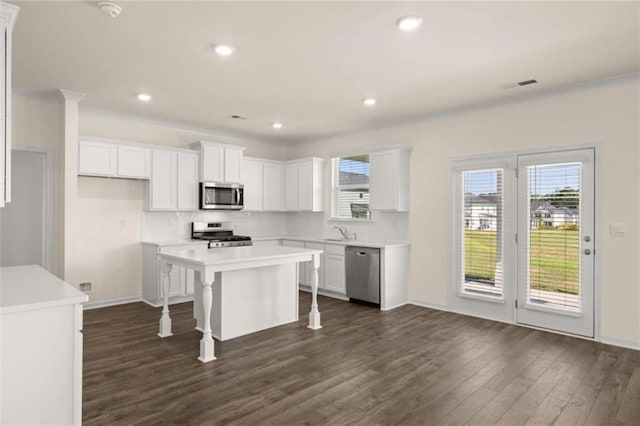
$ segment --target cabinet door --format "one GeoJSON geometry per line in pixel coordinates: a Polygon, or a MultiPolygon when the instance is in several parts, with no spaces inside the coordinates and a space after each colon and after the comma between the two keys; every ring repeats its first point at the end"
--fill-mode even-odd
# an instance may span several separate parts
{"type": "Polygon", "coordinates": [[[224,148],[224,182],[237,183],[242,183],[242,149],[224,148]]]}
{"type": "Polygon", "coordinates": [[[225,156],[223,147],[215,146],[204,144],[201,151],[202,156],[201,161],[201,166],[202,170],[201,172],[202,180],[206,182],[224,182],[224,164],[225,156]]]}
{"type": "Polygon", "coordinates": [[[298,211],[298,164],[288,164],[285,169],[285,211],[298,211]]]}
{"type": "Polygon", "coordinates": [[[89,141],[79,141],[78,164],[78,175],[103,176],[114,176],[117,170],[116,166],[117,162],[117,149],[116,145],[109,143],[89,141]]]}
{"type": "Polygon", "coordinates": [[[199,209],[198,186],[198,153],[178,152],[177,192],[178,201],[177,202],[177,209],[181,211],[195,211],[199,209]]]}
{"type": "Polygon", "coordinates": [[[398,155],[397,151],[385,151],[370,154],[370,202],[371,210],[397,210],[397,193],[398,187],[397,182],[398,174],[397,161],[398,155]]]}
{"type": "Polygon", "coordinates": [[[149,206],[151,210],[177,210],[177,152],[173,151],[159,150],[153,150],[152,155],[152,172],[150,182],[150,198],[149,206]]]}
{"type": "Polygon", "coordinates": [[[284,202],[284,166],[281,164],[275,164],[266,162],[263,166],[263,210],[268,211],[282,211],[285,209],[284,202]]]}
{"type": "Polygon", "coordinates": [[[313,211],[313,198],[314,194],[313,179],[313,163],[310,161],[306,161],[298,164],[298,207],[300,211],[313,211]]]}
{"type": "Polygon", "coordinates": [[[243,162],[243,173],[244,195],[244,210],[255,211],[261,211],[263,208],[263,164],[261,161],[246,159],[243,162]]]}
{"type": "Polygon", "coordinates": [[[150,177],[151,161],[151,149],[134,146],[122,145],[118,145],[117,148],[118,155],[117,168],[117,173],[118,177],[147,179],[150,177]]]}
{"type": "Polygon", "coordinates": [[[346,294],[345,275],[345,257],[343,256],[332,254],[326,254],[324,263],[325,267],[325,289],[337,293],[345,295],[346,294]]]}
{"type": "MultiPolygon", "coordinates": [[[[320,263],[318,273],[318,289],[325,289],[325,257],[324,253],[320,255],[320,263]]],[[[305,262],[306,268],[306,274],[305,285],[310,287],[312,283],[312,279],[313,269],[312,262],[305,262]]],[[[305,248],[324,251],[324,245],[319,243],[310,243],[305,243],[305,248]]]]}
{"type": "MultiPolygon", "coordinates": [[[[5,207],[5,201],[9,202],[10,196],[7,192],[10,192],[11,185],[10,181],[11,177],[11,169],[10,165],[11,157],[11,140],[7,136],[6,131],[11,124],[6,118],[5,112],[5,106],[11,107],[11,104],[6,105],[6,97],[9,92],[7,90],[7,80],[9,76],[5,73],[8,71],[7,64],[6,40],[4,38],[7,34],[6,29],[7,23],[7,19],[0,19],[0,32],[3,36],[0,45],[0,68],[3,72],[3,78],[0,78],[0,109],[3,113],[0,119],[0,207],[5,207]]],[[[10,111],[10,107],[6,111],[10,111]]]]}

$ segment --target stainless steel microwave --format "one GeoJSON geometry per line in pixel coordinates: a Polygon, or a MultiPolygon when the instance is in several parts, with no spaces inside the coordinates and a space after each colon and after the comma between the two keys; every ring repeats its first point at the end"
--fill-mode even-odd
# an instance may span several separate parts
{"type": "Polygon", "coordinates": [[[205,210],[215,209],[222,210],[239,210],[244,208],[244,185],[240,184],[233,184],[206,182],[200,182],[200,209],[205,210]]]}

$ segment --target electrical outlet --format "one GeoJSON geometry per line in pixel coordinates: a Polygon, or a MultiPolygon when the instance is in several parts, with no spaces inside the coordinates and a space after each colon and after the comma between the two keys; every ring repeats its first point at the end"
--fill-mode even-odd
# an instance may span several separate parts
{"type": "Polygon", "coordinates": [[[90,282],[82,282],[84,283],[80,283],[79,286],[80,290],[84,292],[90,292],[92,288],[92,283],[90,282]]]}

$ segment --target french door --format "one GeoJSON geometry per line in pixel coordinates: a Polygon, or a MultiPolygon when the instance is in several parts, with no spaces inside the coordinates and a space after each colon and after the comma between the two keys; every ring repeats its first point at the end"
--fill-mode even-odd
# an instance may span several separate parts
{"type": "Polygon", "coordinates": [[[516,322],[590,337],[594,335],[594,184],[594,149],[570,151],[518,156],[518,265],[516,322]]]}
{"type": "Polygon", "coordinates": [[[548,153],[498,156],[491,158],[457,160],[453,162],[452,175],[452,287],[451,308],[457,312],[508,322],[512,322],[592,337],[594,328],[594,149],[582,149],[548,153]]]}

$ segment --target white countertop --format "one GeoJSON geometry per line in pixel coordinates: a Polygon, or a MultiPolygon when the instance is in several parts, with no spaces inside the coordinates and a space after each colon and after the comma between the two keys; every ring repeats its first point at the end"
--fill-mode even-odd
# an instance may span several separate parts
{"type": "Polygon", "coordinates": [[[281,261],[285,262],[292,261],[296,261],[302,256],[309,256],[315,254],[321,254],[323,250],[316,250],[290,247],[276,246],[242,246],[240,247],[233,247],[206,249],[175,250],[167,253],[160,253],[159,256],[167,261],[176,260],[200,266],[225,266],[234,269],[238,266],[243,264],[259,262],[281,261]]]}
{"type": "Polygon", "coordinates": [[[282,240],[286,240],[317,243],[324,244],[333,244],[347,246],[369,247],[374,248],[387,248],[409,246],[409,242],[374,242],[354,240],[348,240],[328,239],[309,237],[281,236],[275,235],[277,236],[268,236],[252,237],[252,241],[282,240]]]}
{"type": "Polygon", "coordinates": [[[193,245],[197,246],[198,245],[207,246],[208,242],[203,240],[194,240],[191,239],[187,240],[146,240],[142,241],[142,244],[153,245],[163,247],[185,245],[193,245]]]}
{"type": "Polygon", "coordinates": [[[27,266],[6,267],[0,268],[0,314],[45,308],[70,304],[83,303],[88,301],[88,296],[72,286],[37,265],[25,265],[27,266]]]}

